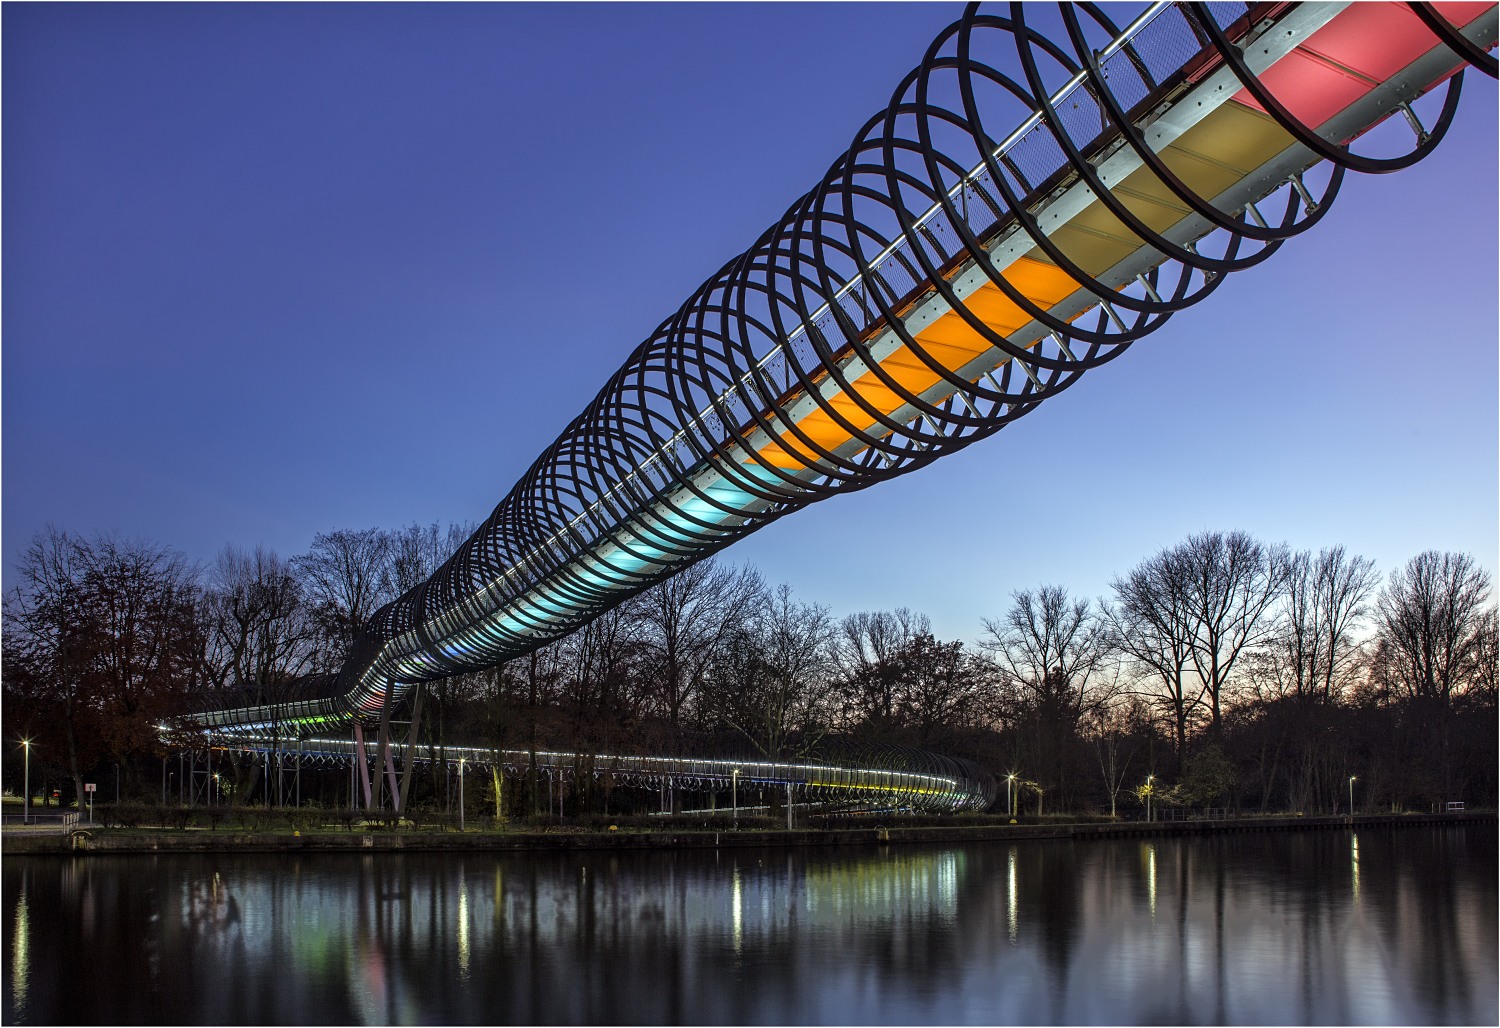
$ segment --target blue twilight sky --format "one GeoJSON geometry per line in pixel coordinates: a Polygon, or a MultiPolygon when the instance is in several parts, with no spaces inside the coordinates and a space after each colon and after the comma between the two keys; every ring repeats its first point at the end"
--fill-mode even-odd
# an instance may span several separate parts
{"type": "MultiPolygon", "coordinates": [[[[300,553],[318,530],[482,518],[627,353],[706,276],[749,243],[822,173],[960,7],[929,5],[5,5],[3,9],[3,562],[6,581],[24,544],[43,525],[155,538],[206,561],[226,542],[300,553]]],[[[1202,528],[1240,528],[1303,548],[1342,542],[1388,570],[1424,548],[1465,549],[1497,568],[1496,85],[1472,73],[1452,137],[1424,164],[1395,176],[1353,177],[1324,223],[1007,431],[910,477],[801,511],[728,551],[838,612],[906,605],[928,612],[942,635],[972,638],[1017,588],[1054,581],[1091,596],[1147,553],[1202,528]]]]}

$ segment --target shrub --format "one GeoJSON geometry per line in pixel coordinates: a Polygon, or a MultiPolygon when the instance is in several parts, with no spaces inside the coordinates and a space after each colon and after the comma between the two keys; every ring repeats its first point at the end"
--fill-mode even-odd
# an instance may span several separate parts
{"type": "Polygon", "coordinates": [[[241,823],[254,832],[264,831],[270,824],[274,815],[271,811],[263,806],[241,808],[240,815],[241,823]]]}
{"type": "Polygon", "coordinates": [[[161,810],[159,817],[159,823],[164,827],[170,827],[185,831],[189,824],[194,823],[196,819],[194,810],[186,807],[168,807],[161,810]]]}
{"type": "Polygon", "coordinates": [[[114,814],[116,822],[119,826],[129,828],[137,828],[144,822],[151,818],[155,811],[137,804],[120,803],[114,806],[114,814]]]}
{"type": "MultiPolygon", "coordinates": [[[[433,810],[422,812],[422,823],[431,829],[445,833],[457,830],[458,826],[458,819],[457,815],[445,813],[440,811],[433,810]]],[[[493,821],[493,818],[477,819],[473,821],[493,821]]]]}

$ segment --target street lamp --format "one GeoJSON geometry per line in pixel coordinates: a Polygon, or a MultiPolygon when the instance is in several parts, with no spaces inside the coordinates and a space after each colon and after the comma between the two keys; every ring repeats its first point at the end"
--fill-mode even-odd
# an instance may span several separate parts
{"type": "Polygon", "coordinates": [[[1008,812],[1008,817],[1014,817],[1013,784],[1016,775],[1012,773],[1007,776],[1007,790],[1008,812]]]}
{"type": "Polygon", "coordinates": [[[24,781],[23,824],[29,824],[29,804],[30,800],[29,783],[29,751],[30,739],[23,739],[23,745],[25,753],[24,762],[25,770],[24,781]]]}
{"type": "Polygon", "coordinates": [[[1153,793],[1152,784],[1155,775],[1149,775],[1146,782],[1147,792],[1148,822],[1152,822],[1152,797],[1153,793]]]}
{"type": "Polygon", "coordinates": [[[463,777],[465,758],[461,757],[460,761],[459,778],[460,806],[460,831],[464,832],[464,811],[463,788],[463,777]]]}
{"type": "Polygon", "coordinates": [[[1349,814],[1351,821],[1354,813],[1353,804],[1353,784],[1356,780],[1356,776],[1350,776],[1348,781],[1349,785],[1349,797],[1350,799],[1349,814]]]}
{"type": "Polygon", "coordinates": [[[737,779],[740,772],[739,768],[732,769],[732,821],[733,827],[737,829],[737,779]]]}

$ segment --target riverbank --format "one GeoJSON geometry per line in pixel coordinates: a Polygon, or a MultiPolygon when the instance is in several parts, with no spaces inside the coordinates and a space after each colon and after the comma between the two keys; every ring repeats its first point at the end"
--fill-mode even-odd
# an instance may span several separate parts
{"type": "Polygon", "coordinates": [[[770,831],[475,832],[415,833],[353,831],[298,834],[116,829],[79,829],[65,835],[5,835],[3,855],[101,853],[131,854],[169,852],[209,853],[426,852],[633,850],[849,846],[1039,840],[1170,837],[1335,828],[1442,826],[1497,823],[1493,810],[1437,814],[1363,815],[1348,817],[1272,817],[1156,823],[1135,822],[770,831]]]}

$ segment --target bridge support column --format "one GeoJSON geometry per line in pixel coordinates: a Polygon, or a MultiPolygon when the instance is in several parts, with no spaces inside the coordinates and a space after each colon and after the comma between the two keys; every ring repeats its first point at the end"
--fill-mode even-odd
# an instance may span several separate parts
{"type": "Polygon", "coordinates": [[[408,729],[404,749],[404,765],[402,771],[399,790],[396,795],[396,808],[398,815],[404,812],[411,779],[417,738],[421,722],[425,686],[419,683],[415,690],[411,722],[408,729]]]}
{"type": "Polygon", "coordinates": [[[361,726],[357,725],[354,728],[354,735],[356,752],[355,757],[360,783],[363,788],[363,794],[366,811],[373,809],[372,785],[366,755],[365,740],[361,726]]]}
{"type": "Polygon", "coordinates": [[[381,707],[381,716],[377,738],[375,785],[376,806],[383,809],[385,788],[388,778],[391,789],[393,807],[397,800],[397,793],[394,774],[390,768],[389,735],[391,704],[394,682],[387,679],[381,707]]]}

